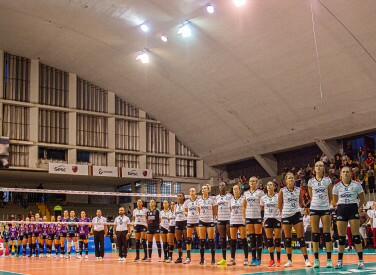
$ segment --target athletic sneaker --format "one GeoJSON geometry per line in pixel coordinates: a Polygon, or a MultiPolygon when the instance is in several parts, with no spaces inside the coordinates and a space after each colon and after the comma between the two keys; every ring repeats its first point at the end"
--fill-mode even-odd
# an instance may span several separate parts
{"type": "Polygon", "coordinates": [[[39,254],[39,258],[43,258],[43,254],[39,254]]]}
{"type": "Polygon", "coordinates": [[[277,262],[276,267],[281,267],[281,260],[279,259],[277,259],[277,262]]]}
{"type": "MultiPolygon", "coordinates": [[[[68,255],[64,255],[64,258],[67,259],[68,259],[68,255]]],[[[98,260],[98,257],[97,258],[98,260]]]]}
{"type": "Polygon", "coordinates": [[[127,258],[123,257],[122,256],[121,261],[126,261],[126,259],[127,258]]]}
{"type": "Polygon", "coordinates": [[[190,264],[191,263],[191,259],[190,258],[186,258],[186,260],[182,263],[185,264],[190,264]]]}
{"type": "Polygon", "coordinates": [[[158,262],[162,262],[163,261],[161,257],[159,257],[158,260],[158,262]]]}
{"type": "Polygon", "coordinates": [[[214,259],[211,261],[211,265],[216,265],[216,263],[214,259]]]}
{"type": "Polygon", "coordinates": [[[117,260],[117,261],[121,261],[122,259],[120,256],[117,260]]]}
{"type": "Polygon", "coordinates": [[[147,258],[144,262],[152,262],[152,259],[151,258],[147,258]]]}
{"type": "Polygon", "coordinates": [[[217,261],[217,265],[227,265],[227,260],[226,260],[222,258],[218,263],[217,261]]]}
{"type": "Polygon", "coordinates": [[[243,263],[244,266],[248,266],[249,263],[248,260],[245,259],[243,263]]]}
{"type": "Polygon", "coordinates": [[[311,267],[312,266],[308,258],[306,261],[305,259],[305,266],[307,267],[311,267]]]}
{"type": "MultiPolygon", "coordinates": [[[[137,256],[134,260],[134,262],[139,262],[140,260],[139,256],[138,258],[137,256]]],[[[98,260],[98,257],[97,258],[98,260]]]]}
{"type": "Polygon", "coordinates": [[[82,256],[81,255],[77,255],[76,257],[77,259],[81,259],[82,256]]]}
{"type": "Polygon", "coordinates": [[[312,267],[316,268],[319,268],[320,267],[320,263],[319,259],[315,259],[314,262],[314,266],[312,267]]]}
{"type": "Polygon", "coordinates": [[[341,269],[343,267],[342,264],[342,260],[338,260],[336,265],[333,267],[336,269],[341,269]]]}
{"type": "Polygon", "coordinates": [[[357,265],[358,269],[363,269],[364,267],[364,261],[362,260],[358,260],[358,267],[357,265]]]}
{"type": "Polygon", "coordinates": [[[102,260],[104,258],[100,256],[99,259],[102,260]]]}
{"type": "Polygon", "coordinates": [[[144,262],[148,259],[146,256],[145,256],[145,257],[140,260],[144,262]]]}
{"type": "Polygon", "coordinates": [[[275,267],[276,265],[275,261],[274,260],[270,260],[268,267],[275,267]]]}
{"type": "Polygon", "coordinates": [[[333,268],[332,260],[331,259],[327,259],[326,267],[329,268],[333,268]]]}
{"type": "Polygon", "coordinates": [[[182,258],[178,258],[175,262],[175,264],[180,263],[182,263],[182,261],[183,263],[182,258]]]}
{"type": "Polygon", "coordinates": [[[235,259],[230,259],[230,261],[228,261],[227,265],[230,266],[236,265],[235,261],[233,260],[235,259]]]}
{"type": "Polygon", "coordinates": [[[171,263],[172,261],[171,257],[170,259],[169,257],[166,261],[166,263],[171,263]]]}
{"type": "Polygon", "coordinates": [[[85,259],[88,259],[88,255],[85,255],[85,259]]]}
{"type": "Polygon", "coordinates": [[[203,259],[201,259],[199,263],[201,265],[205,265],[205,260],[203,259]]]}
{"type": "Polygon", "coordinates": [[[257,264],[257,259],[252,259],[252,261],[248,264],[251,266],[256,266],[257,264]]]}
{"type": "Polygon", "coordinates": [[[260,266],[261,264],[261,260],[260,259],[256,259],[256,265],[260,266]]]}
{"type": "Polygon", "coordinates": [[[17,252],[16,257],[19,257],[19,254],[17,252]]]}
{"type": "Polygon", "coordinates": [[[286,268],[294,266],[293,265],[291,260],[288,260],[286,264],[283,266],[286,268]]]}

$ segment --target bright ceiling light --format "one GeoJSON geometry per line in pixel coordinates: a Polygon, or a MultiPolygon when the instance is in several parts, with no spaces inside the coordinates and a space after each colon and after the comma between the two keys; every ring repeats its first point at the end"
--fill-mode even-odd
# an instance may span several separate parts
{"type": "Polygon", "coordinates": [[[147,51],[148,50],[144,50],[142,51],[141,51],[136,59],[136,60],[140,60],[143,64],[149,63],[150,61],[150,57],[147,51]]]}
{"type": "Polygon", "coordinates": [[[164,35],[163,36],[162,34],[161,39],[163,42],[167,42],[168,41],[168,37],[164,35]]]}
{"type": "Polygon", "coordinates": [[[148,32],[149,30],[149,26],[145,24],[142,24],[141,26],[141,30],[144,32],[148,32]]]}
{"type": "Polygon", "coordinates": [[[190,37],[192,33],[190,23],[190,21],[186,21],[184,22],[183,22],[182,26],[179,28],[178,35],[182,35],[183,38],[190,37]]]}
{"type": "Polygon", "coordinates": [[[233,0],[234,3],[236,7],[239,7],[245,5],[246,1],[247,0],[233,0]]]}
{"type": "Polygon", "coordinates": [[[208,13],[213,14],[215,10],[214,6],[213,5],[209,3],[206,8],[208,13]]]}

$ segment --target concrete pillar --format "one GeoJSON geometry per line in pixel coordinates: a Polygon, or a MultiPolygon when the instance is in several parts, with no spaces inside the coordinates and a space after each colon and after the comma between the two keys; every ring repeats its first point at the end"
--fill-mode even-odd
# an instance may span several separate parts
{"type": "Polygon", "coordinates": [[[204,164],[203,160],[197,160],[196,163],[196,173],[197,173],[196,177],[199,178],[204,178],[204,164]]]}
{"type": "MultiPolygon", "coordinates": [[[[4,90],[3,91],[4,87],[4,51],[2,50],[0,50],[0,99],[2,99],[3,98],[4,90]]],[[[1,112],[1,116],[2,118],[2,114],[1,112]]],[[[1,131],[0,133],[2,133],[1,131]]]]}
{"type": "Polygon", "coordinates": [[[29,167],[32,168],[37,168],[38,166],[38,146],[34,145],[29,147],[29,167]]]}
{"type": "Polygon", "coordinates": [[[139,117],[142,118],[146,118],[146,112],[142,110],[139,110],[139,117]]]}
{"type": "Polygon", "coordinates": [[[109,114],[115,114],[115,94],[112,92],[108,92],[108,107],[107,109],[109,114]]]}
{"type": "Polygon", "coordinates": [[[138,123],[139,127],[139,136],[140,148],[140,152],[146,152],[147,144],[147,137],[146,133],[147,129],[147,123],[145,122],[140,122],[138,123]]]}
{"type": "Polygon", "coordinates": [[[69,126],[68,131],[68,144],[72,146],[76,146],[77,144],[77,113],[75,112],[69,112],[68,119],[69,126]]]}
{"type": "Polygon", "coordinates": [[[316,139],[315,141],[317,145],[320,149],[328,158],[330,161],[330,159],[334,159],[335,151],[333,152],[331,148],[324,140],[316,139]]]}
{"type": "Polygon", "coordinates": [[[170,132],[169,133],[169,154],[172,155],[176,155],[176,135],[174,133],[170,132]]]}
{"type": "Polygon", "coordinates": [[[116,166],[115,152],[109,152],[107,155],[107,166],[114,167],[116,166]]]}
{"type": "MultiPolygon", "coordinates": [[[[3,133],[3,103],[0,102],[0,134],[2,137],[3,133]]],[[[1,83],[0,86],[2,86],[1,83]]]]}
{"type": "Polygon", "coordinates": [[[29,114],[30,118],[30,133],[29,140],[33,142],[38,142],[39,122],[38,118],[39,112],[39,108],[37,107],[31,107],[30,110],[29,114]]]}
{"type": "Polygon", "coordinates": [[[108,120],[108,148],[111,149],[115,149],[115,117],[109,117],[108,120]]]}
{"type": "Polygon", "coordinates": [[[33,103],[39,103],[39,60],[31,60],[30,77],[30,102],[33,103]]]}
{"type": "Polygon", "coordinates": [[[170,158],[169,159],[169,176],[173,176],[172,177],[176,176],[176,158],[174,157],[170,158]]]}
{"type": "Polygon", "coordinates": [[[77,75],[72,73],[69,73],[69,108],[71,108],[76,109],[77,105],[77,75]]]}
{"type": "Polygon", "coordinates": [[[139,158],[139,168],[142,169],[146,169],[147,167],[147,156],[145,155],[140,155],[139,158]]]}
{"type": "Polygon", "coordinates": [[[341,144],[340,144],[335,140],[325,140],[326,145],[330,148],[331,152],[333,152],[335,154],[341,150],[342,148],[341,144]]]}
{"type": "Polygon", "coordinates": [[[255,155],[255,158],[268,174],[272,177],[278,176],[277,175],[277,161],[273,155],[271,154],[267,154],[263,155],[255,155]]]}
{"type": "Polygon", "coordinates": [[[67,162],[70,164],[76,164],[77,162],[77,149],[68,149],[67,158],[67,162]]]}

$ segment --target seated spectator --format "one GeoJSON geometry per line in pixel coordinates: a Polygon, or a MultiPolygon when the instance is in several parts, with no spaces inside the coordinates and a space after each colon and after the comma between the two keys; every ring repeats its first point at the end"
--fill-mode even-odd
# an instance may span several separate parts
{"type": "MultiPolygon", "coordinates": [[[[374,194],[375,184],[374,169],[370,166],[369,165],[367,173],[368,175],[368,187],[370,194],[374,194]]],[[[375,199],[374,197],[373,199],[375,199]]]]}
{"type": "Polygon", "coordinates": [[[366,159],[366,163],[368,167],[374,167],[375,160],[371,153],[368,153],[368,158],[366,159]]]}
{"type": "Polygon", "coordinates": [[[309,195],[308,192],[305,192],[303,198],[303,207],[306,208],[310,208],[310,204],[311,200],[309,195]]]}
{"type": "Polygon", "coordinates": [[[365,174],[363,170],[364,169],[360,169],[359,174],[358,172],[356,180],[361,184],[365,194],[367,194],[367,192],[365,182],[366,182],[365,179],[365,174]]]}

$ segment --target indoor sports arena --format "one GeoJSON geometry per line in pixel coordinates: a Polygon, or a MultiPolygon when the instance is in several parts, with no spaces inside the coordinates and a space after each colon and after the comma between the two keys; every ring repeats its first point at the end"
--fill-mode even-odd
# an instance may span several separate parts
{"type": "Polygon", "coordinates": [[[371,0],[58,0],[0,0],[0,275],[91,274],[147,274],[241,274],[376,274],[376,200],[375,196],[376,120],[376,2],[371,0]]]}

